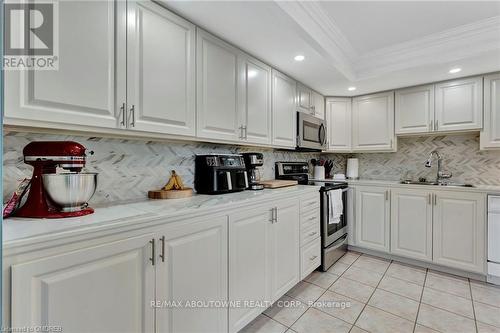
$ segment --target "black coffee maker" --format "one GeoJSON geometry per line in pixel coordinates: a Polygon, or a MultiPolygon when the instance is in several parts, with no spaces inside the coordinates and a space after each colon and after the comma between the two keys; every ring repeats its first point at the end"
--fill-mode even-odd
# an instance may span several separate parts
{"type": "Polygon", "coordinates": [[[210,155],[196,155],[195,160],[195,172],[194,187],[198,194],[219,194],[242,191],[246,189],[249,185],[243,156],[238,154],[212,154],[210,155]]]}
{"type": "Polygon", "coordinates": [[[264,189],[264,186],[258,183],[258,179],[259,180],[257,167],[263,166],[263,154],[259,153],[244,153],[243,156],[245,163],[247,173],[248,177],[248,190],[260,190],[264,189]]]}

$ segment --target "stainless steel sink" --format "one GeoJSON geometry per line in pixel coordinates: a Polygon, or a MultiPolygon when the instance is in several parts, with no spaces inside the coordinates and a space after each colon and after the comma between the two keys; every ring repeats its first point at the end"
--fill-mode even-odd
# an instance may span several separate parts
{"type": "Polygon", "coordinates": [[[473,185],[469,184],[454,183],[450,182],[446,183],[430,182],[412,181],[408,180],[406,181],[401,181],[401,184],[418,185],[431,185],[438,186],[457,187],[474,187],[473,185]]]}

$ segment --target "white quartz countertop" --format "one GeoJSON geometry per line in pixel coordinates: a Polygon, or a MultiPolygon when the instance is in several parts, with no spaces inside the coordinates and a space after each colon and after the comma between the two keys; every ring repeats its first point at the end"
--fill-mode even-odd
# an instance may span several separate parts
{"type": "Polygon", "coordinates": [[[95,208],[95,213],[81,217],[58,219],[42,219],[8,218],[3,221],[3,243],[4,249],[32,241],[38,241],[49,240],[63,235],[95,231],[107,228],[117,227],[135,223],[145,223],[164,217],[175,219],[189,214],[204,214],[210,212],[226,210],[241,206],[257,204],[282,197],[300,197],[308,193],[318,192],[319,186],[298,185],[290,187],[275,189],[265,189],[261,191],[247,191],[217,195],[195,195],[189,198],[165,200],[146,200],[138,202],[95,208]]]}

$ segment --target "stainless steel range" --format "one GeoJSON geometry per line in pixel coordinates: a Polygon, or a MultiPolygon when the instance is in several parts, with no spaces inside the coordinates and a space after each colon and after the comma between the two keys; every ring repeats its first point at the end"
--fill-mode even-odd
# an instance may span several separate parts
{"type": "Polygon", "coordinates": [[[346,253],[347,248],[348,200],[348,186],[346,182],[340,182],[331,180],[313,181],[309,181],[309,166],[307,162],[277,162],[275,166],[275,175],[276,179],[287,179],[296,180],[301,184],[317,185],[321,184],[320,193],[320,210],[321,232],[322,257],[320,270],[325,271],[330,267],[341,257],[346,253]],[[336,194],[332,191],[341,191],[342,205],[342,211],[337,213],[333,211],[332,198],[336,194]]]}

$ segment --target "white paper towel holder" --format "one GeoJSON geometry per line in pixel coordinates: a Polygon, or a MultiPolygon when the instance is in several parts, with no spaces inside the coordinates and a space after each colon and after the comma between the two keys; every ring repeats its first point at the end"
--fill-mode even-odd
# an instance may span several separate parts
{"type": "Polygon", "coordinates": [[[355,180],[359,179],[358,168],[359,170],[359,159],[357,158],[348,158],[347,161],[347,168],[346,177],[349,179],[355,180]]]}

